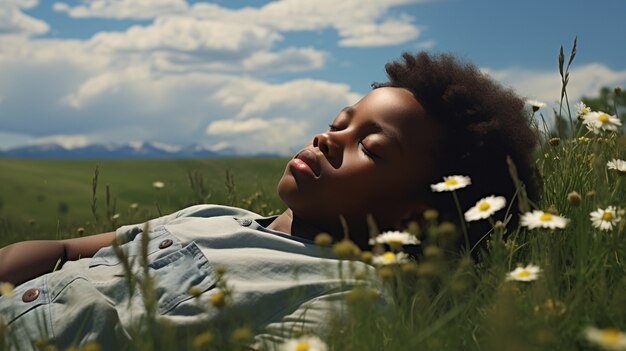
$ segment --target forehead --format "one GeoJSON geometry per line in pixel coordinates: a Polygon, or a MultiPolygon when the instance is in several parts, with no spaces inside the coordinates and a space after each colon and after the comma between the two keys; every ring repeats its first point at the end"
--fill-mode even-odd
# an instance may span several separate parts
{"type": "Polygon", "coordinates": [[[379,124],[397,135],[400,142],[406,146],[418,146],[420,140],[424,141],[425,133],[432,136],[425,139],[431,140],[436,127],[434,123],[427,115],[423,107],[415,98],[411,92],[403,88],[387,87],[382,87],[372,91],[362,99],[346,111],[358,118],[379,124]]]}
{"type": "Polygon", "coordinates": [[[396,161],[400,161],[407,172],[414,180],[422,180],[428,177],[433,169],[433,161],[432,156],[436,141],[440,134],[439,127],[433,119],[429,117],[423,107],[415,98],[411,92],[403,88],[387,87],[382,87],[373,90],[353,106],[353,114],[355,118],[376,123],[390,130],[391,133],[397,136],[398,141],[401,145],[401,152],[397,154],[396,161]]]}

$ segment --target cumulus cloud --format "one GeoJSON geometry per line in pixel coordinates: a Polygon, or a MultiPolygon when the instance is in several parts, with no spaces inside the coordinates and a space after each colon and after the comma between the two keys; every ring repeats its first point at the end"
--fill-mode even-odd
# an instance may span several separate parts
{"type": "Polygon", "coordinates": [[[41,20],[35,18],[24,13],[21,9],[29,9],[34,7],[38,4],[38,0],[5,0],[0,5],[0,36],[5,35],[33,35],[45,33],[49,31],[49,27],[47,23],[41,20]]]}
{"type": "Polygon", "coordinates": [[[187,10],[188,6],[186,0],[83,0],[81,5],[73,6],[62,2],[58,2],[53,5],[54,11],[67,13],[71,17],[81,18],[90,17],[99,17],[121,19],[147,19],[162,15],[177,13],[181,13],[187,10]]]}
{"type": "Polygon", "coordinates": [[[215,4],[203,3],[195,3],[189,13],[199,18],[221,20],[231,23],[252,23],[275,29],[282,32],[292,31],[313,30],[332,28],[336,30],[340,37],[339,45],[349,47],[371,47],[401,44],[416,39],[420,34],[420,28],[413,23],[414,19],[406,14],[389,15],[389,9],[401,5],[424,2],[428,0],[392,0],[383,2],[352,0],[346,0],[339,2],[332,0],[320,0],[316,1],[302,0],[286,0],[275,2],[271,2],[259,8],[247,7],[240,9],[228,9],[215,4]]]}
{"type": "MultiPolygon", "coordinates": [[[[523,96],[547,102],[554,102],[560,100],[561,82],[558,70],[548,71],[531,70],[520,68],[510,68],[500,70],[484,69],[484,71],[495,79],[512,88],[519,94],[523,96]]],[[[567,89],[568,95],[571,102],[578,100],[584,96],[596,96],[601,88],[607,86],[609,87],[626,85],[626,70],[619,71],[613,70],[606,66],[598,63],[590,63],[570,69],[570,77],[567,89]]]]}

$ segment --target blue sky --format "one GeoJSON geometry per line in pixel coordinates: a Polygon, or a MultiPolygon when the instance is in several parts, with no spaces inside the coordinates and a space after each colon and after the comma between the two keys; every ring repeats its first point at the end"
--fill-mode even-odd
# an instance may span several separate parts
{"type": "Polygon", "coordinates": [[[601,86],[626,86],[626,3],[622,0],[581,1],[393,0],[285,0],[281,1],[239,0],[196,1],[174,0],[9,0],[0,2],[0,148],[54,141],[72,147],[97,142],[154,141],[172,145],[203,144],[211,148],[234,147],[243,152],[293,152],[326,126],[340,108],[352,104],[367,93],[371,81],[385,81],[384,64],[406,51],[451,52],[477,65],[503,84],[512,87],[522,96],[552,103],[559,97],[557,57],[560,44],[569,52],[574,37],[578,36],[578,53],[571,70],[570,99],[594,95],[601,86]]]}

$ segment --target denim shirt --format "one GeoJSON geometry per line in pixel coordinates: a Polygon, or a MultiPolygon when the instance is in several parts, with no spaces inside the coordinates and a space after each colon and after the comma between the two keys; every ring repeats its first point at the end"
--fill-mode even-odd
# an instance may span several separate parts
{"type": "MultiPolygon", "coordinates": [[[[379,283],[373,276],[373,268],[360,262],[345,262],[333,257],[327,248],[318,246],[310,241],[265,228],[259,223],[267,219],[246,210],[218,205],[197,205],[141,224],[123,226],[116,231],[118,239],[131,264],[130,269],[141,279],[144,273],[139,261],[144,228],[149,228],[148,257],[148,274],[153,277],[157,319],[167,322],[174,331],[188,332],[206,330],[209,325],[227,336],[240,321],[254,332],[256,345],[277,343],[302,333],[326,335],[329,317],[345,308],[345,295],[357,284],[367,284],[381,291],[379,283]],[[217,293],[217,267],[223,267],[226,284],[232,292],[232,299],[221,309],[210,304],[212,295],[217,293]],[[355,271],[368,273],[372,279],[358,281],[352,278],[355,271]],[[202,293],[194,297],[191,290],[202,293]]],[[[0,316],[11,329],[10,345],[22,349],[35,349],[32,340],[40,338],[53,340],[61,348],[95,340],[105,349],[121,349],[125,343],[132,342],[131,329],[145,317],[145,307],[138,287],[129,291],[123,264],[111,246],[100,249],[93,257],[68,262],[58,271],[41,276],[18,286],[11,297],[0,297],[0,316]]]]}

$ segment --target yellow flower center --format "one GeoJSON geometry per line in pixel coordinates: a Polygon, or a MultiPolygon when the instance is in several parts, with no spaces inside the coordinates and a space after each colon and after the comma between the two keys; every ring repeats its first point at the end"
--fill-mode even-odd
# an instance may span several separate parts
{"type": "Polygon", "coordinates": [[[489,203],[485,201],[481,203],[480,203],[478,207],[479,210],[482,211],[486,211],[491,207],[489,203]]]}
{"type": "Polygon", "coordinates": [[[601,331],[601,334],[603,341],[609,344],[616,344],[618,343],[620,339],[621,333],[620,331],[614,328],[606,328],[601,331]]]}
{"type": "Polygon", "coordinates": [[[545,212],[539,217],[540,221],[546,222],[552,220],[553,216],[552,214],[545,212]]]}
{"type": "Polygon", "coordinates": [[[298,351],[308,351],[309,349],[309,343],[306,341],[299,341],[296,346],[295,350],[298,351]]]}
{"type": "Polygon", "coordinates": [[[610,221],[614,218],[613,217],[612,213],[608,211],[604,211],[603,215],[602,216],[602,220],[605,221],[610,221]]]}
{"type": "Polygon", "coordinates": [[[517,277],[523,278],[526,277],[530,276],[532,274],[527,270],[525,269],[523,270],[518,273],[517,272],[517,277]]]}
{"type": "Polygon", "coordinates": [[[392,252],[386,252],[383,256],[384,259],[388,261],[391,261],[395,260],[395,254],[392,252]]]}
{"type": "Polygon", "coordinates": [[[598,120],[602,122],[608,122],[609,120],[609,116],[606,114],[601,114],[598,116],[598,120]]]}
{"type": "Polygon", "coordinates": [[[387,241],[388,245],[395,247],[403,246],[401,245],[403,244],[402,240],[398,239],[388,239],[387,241]]]}
{"type": "Polygon", "coordinates": [[[452,185],[457,185],[458,183],[458,181],[454,178],[450,178],[446,180],[445,181],[444,183],[449,186],[452,185]]]}

